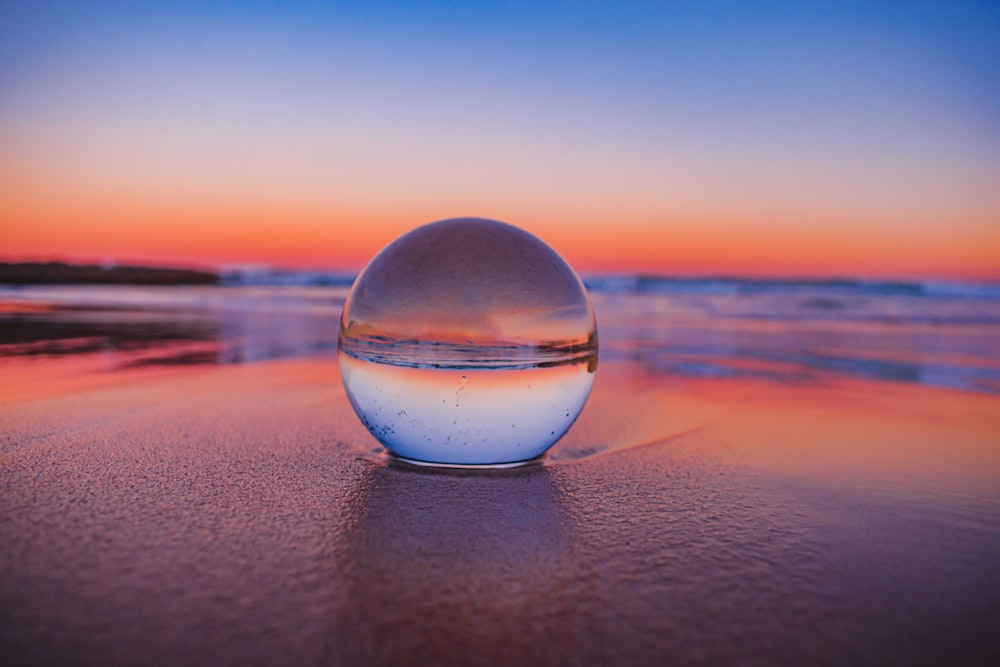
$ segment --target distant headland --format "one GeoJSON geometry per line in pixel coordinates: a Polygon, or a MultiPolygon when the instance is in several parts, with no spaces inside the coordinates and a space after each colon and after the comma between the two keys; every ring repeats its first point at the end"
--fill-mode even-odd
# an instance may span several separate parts
{"type": "Polygon", "coordinates": [[[164,286],[218,284],[221,277],[216,273],[204,270],[134,266],[77,265],[58,262],[25,262],[23,263],[0,263],[0,284],[39,285],[78,284],[107,284],[160,285],[164,286]]]}

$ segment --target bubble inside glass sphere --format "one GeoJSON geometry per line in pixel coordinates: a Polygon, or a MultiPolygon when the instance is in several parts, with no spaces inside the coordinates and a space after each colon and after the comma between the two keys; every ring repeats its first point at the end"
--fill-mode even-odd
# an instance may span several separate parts
{"type": "Polygon", "coordinates": [[[593,383],[597,359],[597,333],[593,310],[585,289],[575,272],[555,251],[538,238],[509,224],[478,218],[457,218],[429,224],[401,236],[378,253],[358,276],[348,296],[341,319],[339,359],[344,385],[352,406],[368,430],[395,456],[420,463],[472,466],[499,466],[537,459],[564,435],[582,410],[593,383]]]}

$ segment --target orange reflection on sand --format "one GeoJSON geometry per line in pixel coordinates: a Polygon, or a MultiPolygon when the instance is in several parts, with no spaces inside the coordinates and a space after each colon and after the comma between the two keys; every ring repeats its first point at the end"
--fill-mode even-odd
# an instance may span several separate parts
{"type": "Polygon", "coordinates": [[[26,301],[22,302],[18,301],[4,301],[0,300],[0,313],[7,314],[30,313],[37,313],[50,312],[56,310],[55,306],[51,304],[30,302],[26,301]]]}
{"type": "Polygon", "coordinates": [[[821,480],[881,486],[924,488],[959,487],[970,482],[994,486],[1000,475],[1000,447],[996,447],[1000,424],[1000,396],[879,381],[834,380],[797,386],[760,380],[665,378],[645,374],[639,367],[605,364],[595,383],[588,405],[571,436],[553,450],[553,459],[573,459],[578,453],[607,448],[612,451],[660,441],[669,449],[671,437],[695,430],[697,435],[684,437],[698,450],[730,465],[821,480]]]}
{"type": "Polygon", "coordinates": [[[847,381],[796,390],[785,387],[768,387],[768,391],[734,406],[726,420],[713,430],[727,442],[732,443],[734,452],[753,466],[784,472],[827,478],[868,477],[893,480],[897,485],[949,478],[982,479],[994,484],[1000,472],[1000,449],[996,446],[1000,425],[1000,397],[987,395],[891,383],[870,383],[847,381]]]}
{"type": "Polygon", "coordinates": [[[124,371],[114,371],[108,359],[99,354],[35,359],[29,357],[9,358],[0,357],[0,376],[4,377],[0,385],[0,404],[9,404],[71,394],[100,387],[117,385],[123,382],[170,373],[169,369],[150,367],[137,368],[124,371]]]}
{"type": "MultiPolygon", "coordinates": [[[[954,489],[956,493],[980,484],[995,489],[1000,475],[1000,448],[996,445],[1000,426],[1000,396],[889,382],[839,379],[798,385],[734,378],[720,380],[648,374],[636,364],[603,362],[584,410],[570,432],[549,453],[555,464],[645,446],[650,455],[668,455],[679,436],[688,448],[726,465],[838,483],[921,489],[954,489]]],[[[169,376],[190,379],[160,386],[161,400],[169,402],[171,388],[193,382],[225,392],[280,379],[281,387],[319,386],[330,404],[322,403],[355,443],[370,441],[344,398],[335,364],[325,361],[286,361],[229,367],[177,368],[143,367],[109,371],[100,355],[75,355],[64,358],[0,358],[0,402],[12,403],[169,376]]],[[[405,377],[418,376],[414,384],[430,383],[433,391],[454,391],[452,372],[429,373],[397,367],[391,371],[405,377]]],[[[517,390],[517,371],[506,374],[489,371],[505,392],[517,390]]]]}

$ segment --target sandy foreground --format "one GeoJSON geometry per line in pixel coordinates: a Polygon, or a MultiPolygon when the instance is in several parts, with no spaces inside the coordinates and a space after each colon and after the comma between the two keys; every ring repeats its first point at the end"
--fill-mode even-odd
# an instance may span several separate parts
{"type": "Polygon", "coordinates": [[[27,373],[9,375],[0,412],[0,661],[4,664],[530,664],[1000,664],[1000,397],[883,382],[835,381],[798,386],[761,381],[653,379],[625,363],[602,366],[585,413],[543,466],[492,474],[429,472],[386,461],[349,407],[333,361],[291,361],[220,367],[194,367],[163,374],[120,374],[96,384],[29,383],[27,373]]]}

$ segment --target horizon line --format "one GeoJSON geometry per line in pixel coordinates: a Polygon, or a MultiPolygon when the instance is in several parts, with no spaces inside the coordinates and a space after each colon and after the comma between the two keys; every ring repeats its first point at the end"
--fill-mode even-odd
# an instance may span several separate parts
{"type": "MultiPolygon", "coordinates": [[[[811,282],[834,283],[839,282],[889,284],[895,283],[912,284],[942,283],[981,284],[1000,284],[1000,275],[988,277],[957,277],[854,274],[845,272],[831,273],[782,273],[706,271],[702,272],[637,269],[613,269],[609,270],[584,270],[576,272],[582,280],[593,278],[613,278],[687,280],[714,282],[811,282]]],[[[255,262],[240,264],[217,264],[185,262],[102,259],[74,259],[63,256],[29,257],[0,255],[0,266],[21,264],[54,265],[111,269],[133,268],[208,272],[224,278],[226,274],[257,271],[275,273],[300,274],[317,273],[342,277],[355,277],[365,268],[303,267],[255,262]]]]}

